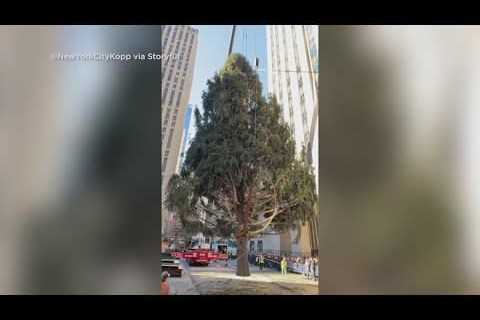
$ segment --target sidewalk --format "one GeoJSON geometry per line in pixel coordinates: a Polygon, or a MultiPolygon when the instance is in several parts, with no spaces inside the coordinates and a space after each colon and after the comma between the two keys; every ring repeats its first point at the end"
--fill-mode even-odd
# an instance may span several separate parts
{"type": "Polygon", "coordinates": [[[190,268],[184,261],[180,261],[183,268],[182,277],[170,277],[168,281],[169,281],[171,291],[171,295],[199,295],[198,291],[196,290],[193,279],[190,273],[190,268]]]}

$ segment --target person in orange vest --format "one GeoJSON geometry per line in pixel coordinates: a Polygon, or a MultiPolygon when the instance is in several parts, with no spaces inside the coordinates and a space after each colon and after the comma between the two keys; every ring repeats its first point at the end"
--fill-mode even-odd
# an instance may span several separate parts
{"type": "Polygon", "coordinates": [[[170,289],[169,285],[168,280],[169,275],[168,272],[164,271],[161,276],[161,282],[160,295],[169,295],[170,293],[170,289]]]}

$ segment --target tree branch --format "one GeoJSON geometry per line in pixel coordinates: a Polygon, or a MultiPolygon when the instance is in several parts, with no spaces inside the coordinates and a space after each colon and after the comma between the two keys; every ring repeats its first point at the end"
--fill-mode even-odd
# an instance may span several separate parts
{"type": "Polygon", "coordinates": [[[272,210],[264,211],[267,213],[273,211],[277,211],[269,217],[263,220],[250,223],[250,226],[261,225],[265,223],[269,223],[277,216],[285,210],[286,209],[280,209],[276,208],[274,209],[270,209],[272,210]]]}
{"type": "Polygon", "coordinates": [[[261,233],[267,229],[271,224],[271,223],[273,220],[273,218],[279,214],[279,212],[277,209],[272,216],[265,220],[269,220],[267,222],[261,229],[253,231],[249,231],[248,234],[250,236],[254,236],[261,233]]]}

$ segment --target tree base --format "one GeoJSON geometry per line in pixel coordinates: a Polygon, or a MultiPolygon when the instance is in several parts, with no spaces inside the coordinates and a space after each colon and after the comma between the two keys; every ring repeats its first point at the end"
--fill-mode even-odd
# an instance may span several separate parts
{"type": "Polygon", "coordinates": [[[246,277],[250,276],[249,267],[248,255],[247,246],[247,239],[244,237],[240,238],[237,238],[237,243],[239,251],[238,257],[237,258],[237,262],[236,275],[242,277],[246,277]]]}

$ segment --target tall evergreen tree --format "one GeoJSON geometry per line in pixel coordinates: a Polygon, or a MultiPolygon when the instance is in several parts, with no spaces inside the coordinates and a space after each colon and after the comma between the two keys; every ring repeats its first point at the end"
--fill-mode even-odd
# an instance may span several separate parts
{"type": "Polygon", "coordinates": [[[167,189],[166,202],[170,210],[175,210],[184,226],[209,234],[226,238],[234,236],[238,245],[237,276],[249,276],[247,243],[249,239],[268,230],[285,231],[304,223],[312,217],[316,206],[315,179],[311,167],[307,165],[304,156],[299,158],[295,156],[295,147],[290,128],[281,118],[281,108],[274,96],[266,99],[261,95],[262,87],[257,75],[244,57],[238,54],[231,54],[223,69],[207,82],[207,89],[203,94],[203,114],[196,108],[195,117],[197,132],[187,152],[185,161],[181,174],[172,176],[167,189]]]}

